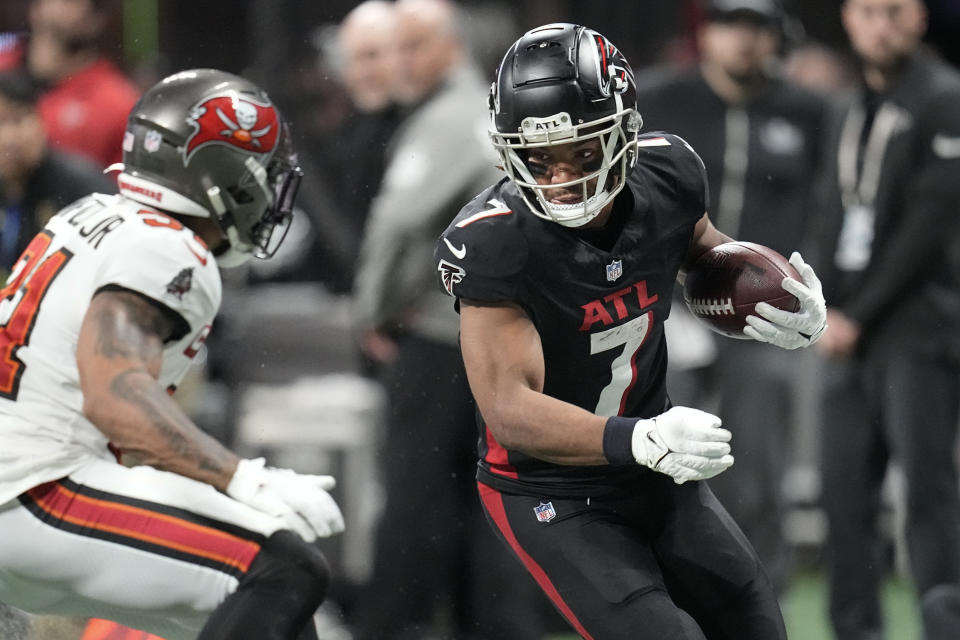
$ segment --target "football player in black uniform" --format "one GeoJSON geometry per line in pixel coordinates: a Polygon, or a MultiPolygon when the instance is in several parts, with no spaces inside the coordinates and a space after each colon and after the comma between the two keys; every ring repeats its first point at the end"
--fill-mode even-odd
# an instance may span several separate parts
{"type": "MultiPolygon", "coordinates": [[[[491,92],[492,138],[508,177],[469,202],[438,240],[435,257],[443,287],[457,299],[461,316],[461,349],[478,410],[480,433],[479,492],[490,523],[576,631],[586,638],[774,640],[787,637],[776,596],[748,542],[703,481],[733,465],[729,433],[715,416],[688,407],[671,407],[664,383],[667,356],[663,331],[675,279],[700,253],[730,239],[716,230],[706,215],[707,193],[703,163],[680,137],[658,133],[641,136],[632,71],[627,61],[605,37],[582,26],[555,23],[529,31],[507,50],[491,92]]],[[[797,314],[763,307],[763,317],[750,317],[749,337],[792,349],[811,344],[823,330],[826,309],[814,271],[793,254],[803,281],[787,280],[784,287],[802,301],[797,314]]]]}

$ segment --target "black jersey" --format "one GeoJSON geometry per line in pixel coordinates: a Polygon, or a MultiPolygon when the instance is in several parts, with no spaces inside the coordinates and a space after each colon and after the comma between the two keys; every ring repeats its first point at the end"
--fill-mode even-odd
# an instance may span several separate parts
{"type": "MultiPolygon", "coordinates": [[[[622,415],[648,418],[662,413],[668,405],[665,382],[667,356],[663,325],[668,316],[675,279],[692,239],[694,226],[706,210],[706,178],[701,160],[681,138],[666,134],[650,134],[640,137],[639,159],[614,207],[628,205],[619,235],[608,251],[590,243],[577,231],[538,217],[527,206],[513,183],[506,179],[481,193],[459,213],[437,242],[435,255],[443,288],[456,298],[481,302],[513,302],[523,308],[539,332],[545,361],[544,393],[603,416],[622,415]]],[[[645,471],[639,466],[565,466],[539,460],[499,445],[479,416],[479,480],[504,491],[558,495],[596,495],[611,491],[645,471]]]]}

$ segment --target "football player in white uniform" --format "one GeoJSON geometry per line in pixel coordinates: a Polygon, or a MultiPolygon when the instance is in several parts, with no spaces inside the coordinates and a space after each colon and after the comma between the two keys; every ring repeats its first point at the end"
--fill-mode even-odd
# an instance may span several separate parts
{"type": "Polygon", "coordinates": [[[265,93],[243,77],[202,68],[171,75],[146,92],[130,115],[118,181],[120,195],[91,194],[59,212],[33,240],[14,268],[0,299],[0,601],[32,612],[107,618],[172,639],[316,639],[310,619],[326,593],[330,569],[312,541],[343,530],[342,514],[328,492],[334,479],[264,466],[264,460],[241,459],[197,428],[170,397],[208,333],[222,297],[219,267],[234,266],[251,257],[269,258],[284,237],[301,174],[283,121],[265,93]],[[123,452],[143,463],[130,467],[117,463],[123,452]]]}

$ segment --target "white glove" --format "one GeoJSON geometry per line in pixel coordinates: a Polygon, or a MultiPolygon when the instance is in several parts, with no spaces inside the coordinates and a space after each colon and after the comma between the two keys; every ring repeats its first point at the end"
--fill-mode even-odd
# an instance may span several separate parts
{"type": "Polygon", "coordinates": [[[674,407],[655,418],[638,420],[632,434],[632,452],[638,463],[670,476],[679,484],[692,480],[704,480],[717,475],[731,466],[734,461],[729,443],[732,436],[729,431],[720,427],[721,421],[718,417],[696,409],[685,407],[674,407]]]}
{"type": "Polygon", "coordinates": [[[754,309],[761,317],[750,315],[746,317],[747,327],[742,331],[748,336],[758,341],[772,344],[785,349],[795,349],[810,346],[818,340],[826,328],[826,306],[821,284],[813,269],[805,263],[798,252],[793,252],[789,261],[798,271],[802,279],[802,283],[790,277],[785,278],[782,285],[784,289],[798,298],[800,302],[800,310],[796,312],[784,311],[764,302],[758,303],[754,309]]]}
{"type": "Polygon", "coordinates": [[[266,467],[264,458],[241,459],[226,491],[227,495],[257,510],[283,519],[289,529],[293,530],[308,542],[312,542],[318,537],[328,537],[344,531],[344,521],[339,507],[327,491],[332,489],[336,483],[332,476],[299,474],[289,469],[266,467]]]}

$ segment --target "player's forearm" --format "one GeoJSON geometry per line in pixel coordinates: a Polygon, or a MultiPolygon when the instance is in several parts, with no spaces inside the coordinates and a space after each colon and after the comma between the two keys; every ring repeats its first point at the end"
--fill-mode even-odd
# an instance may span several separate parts
{"type": "Polygon", "coordinates": [[[558,464],[569,465],[602,465],[608,463],[603,454],[603,433],[607,418],[595,415],[576,406],[556,399],[528,388],[521,388],[508,393],[498,394],[502,399],[481,407],[487,426],[501,445],[537,458],[558,464]]]}
{"type": "Polygon", "coordinates": [[[734,239],[719,231],[712,223],[706,212],[695,227],[693,236],[685,258],[683,268],[678,278],[682,285],[686,268],[688,268],[704,253],[710,249],[720,244],[731,241],[734,239]]]}
{"type": "Polygon", "coordinates": [[[539,334],[523,310],[513,305],[487,305],[467,301],[461,305],[461,348],[471,389],[488,428],[502,446],[555,464],[575,465],[602,465],[608,462],[603,453],[603,436],[606,419],[543,393],[545,376],[544,361],[539,334]]]}
{"type": "Polygon", "coordinates": [[[118,448],[133,455],[145,464],[207,483],[222,491],[226,488],[236,468],[238,457],[195,425],[177,404],[157,383],[145,369],[131,368],[116,373],[110,378],[109,387],[85,402],[85,414],[118,448]]]}

